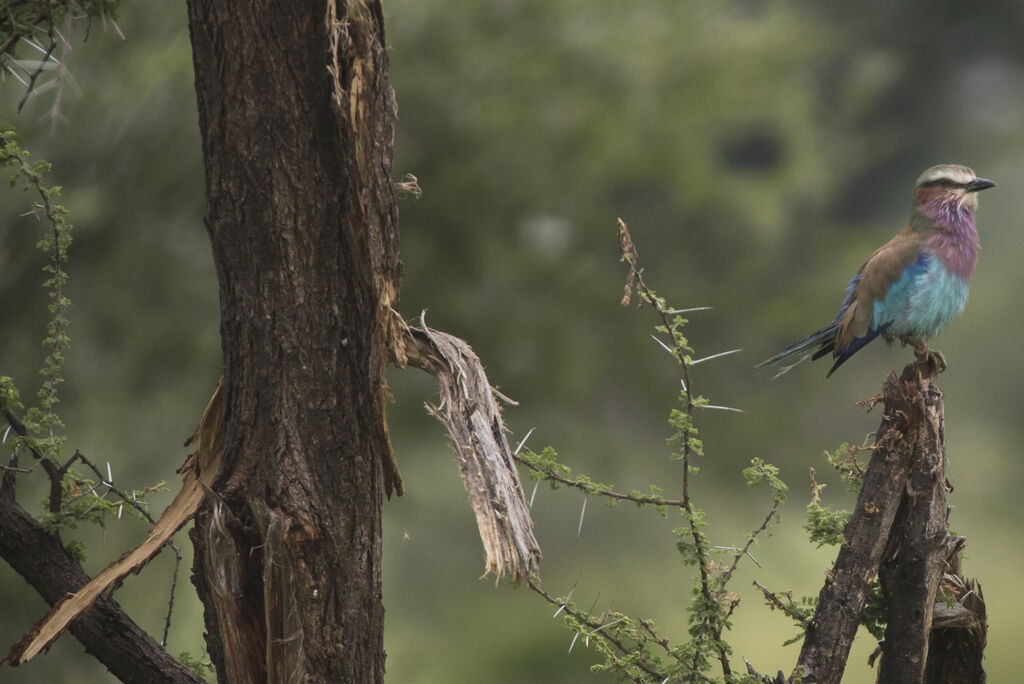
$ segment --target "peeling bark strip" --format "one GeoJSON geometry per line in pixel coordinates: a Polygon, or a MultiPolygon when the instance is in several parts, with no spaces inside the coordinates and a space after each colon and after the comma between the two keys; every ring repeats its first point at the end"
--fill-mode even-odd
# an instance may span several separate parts
{"type": "Polygon", "coordinates": [[[399,364],[407,363],[437,376],[442,396],[440,406],[428,405],[428,409],[447,429],[458,457],[460,472],[476,517],[486,556],[486,574],[494,573],[498,582],[507,571],[517,586],[540,562],[541,552],[533,532],[533,523],[511,451],[505,435],[506,431],[494,394],[479,359],[466,342],[454,336],[428,328],[422,316],[420,328],[406,327],[406,335],[399,364]]]}
{"type": "MultiPolygon", "coordinates": [[[[109,595],[101,595],[81,617],[70,624],[69,631],[82,645],[120,681],[153,684],[203,684],[204,680],[175,658],[133,621],[109,595]]],[[[0,556],[39,593],[46,602],[52,605],[64,599],[68,593],[78,591],[90,581],[88,575],[64,548],[60,538],[43,530],[39,522],[19,505],[10,490],[0,490],[0,556]]],[[[15,674],[8,679],[19,680],[15,674]]]]}
{"type": "MultiPolygon", "coordinates": [[[[844,539],[832,570],[827,574],[812,621],[808,626],[797,666],[789,681],[839,684],[872,582],[879,572],[887,602],[887,628],[878,682],[912,684],[925,681],[925,671],[945,670],[946,653],[929,651],[929,638],[934,648],[939,623],[932,624],[940,579],[961,608],[978,615],[978,611],[969,607],[970,591],[956,591],[954,586],[968,586],[960,576],[958,554],[964,540],[948,535],[947,518],[943,408],[943,395],[930,377],[929,367],[910,363],[899,378],[891,371],[883,387],[885,409],[872,455],[852,517],[844,531],[844,539]]],[[[976,661],[980,679],[934,679],[930,673],[928,681],[965,684],[985,681],[980,668],[980,650],[984,644],[984,611],[982,602],[980,616],[970,623],[981,636],[976,661]]]]}
{"type": "Polygon", "coordinates": [[[91,608],[100,595],[109,588],[118,586],[128,574],[139,572],[195,513],[203,499],[203,488],[212,482],[217,471],[220,456],[221,392],[222,384],[218,385],[200,422],[200,427],[189,442],[197,441],[197,451],[189,457],[179,471],[185,474],[182,488],[154,525],[143,542],[110,565],[77,591],[54,604],[49,612],[13,647],[5,660],[15,666],[28,661],[51,644],[74,621],[91,608]]]}

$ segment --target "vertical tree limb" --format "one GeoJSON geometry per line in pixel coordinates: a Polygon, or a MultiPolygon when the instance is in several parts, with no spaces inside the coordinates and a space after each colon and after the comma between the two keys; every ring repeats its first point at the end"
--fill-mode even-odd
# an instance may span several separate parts
{"type": "Polygon", "coordinates": [[[844,539],[832,570],[827,573],[813,619],[807,628],[797,667],[805,682],[838,684],[844,671],[848,654],[858,627],[862,611],[874,580],[896,515],[913,458],[916,436],[914,420],[918,407],[914,390],[891,371],[883,387],[885,409],[872,455],[853,514],[844,531],[844,539]]]}
{"type": "Polygon", "coordinates": [[[879,569],[888,603],[887,628],[879,681],[906,684],[923,681],[932,631],[932,618],[939,582],[949,568],[959,546],[952,553],[947,529],[943,397],[932,378],[929,364],[909,364],[899,378],[891,371],[883,387],[885,410],[854,512],[844,531],[844,539],[832,570],[828,572],[791,681],[839,684],[865,603],[879,569]]]}
{"type": "Polygon", "coordinates": [[[879,574],[887,606],[887,623],[878,678],[879,684],[906,684],[922,681],[932,624],[933,607],[946,560],[947,519],[948,515],[942,393],[932,382],[926,381],[917,393],[915,439],[911,467],[895,524],[889,536],[890,551],[883,560],[879,574]]]}

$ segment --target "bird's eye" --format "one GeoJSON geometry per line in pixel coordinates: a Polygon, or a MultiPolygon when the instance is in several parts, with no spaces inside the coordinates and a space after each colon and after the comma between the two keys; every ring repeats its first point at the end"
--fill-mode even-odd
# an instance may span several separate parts
{"type": "Polygon", "coordinates": [[[921,187],[943,187],[947,188],[960,187],[964,187],[963,183],[956,182],[949,178],[945,177],[942,177],[927,181],[921,184],[921,187]]]}

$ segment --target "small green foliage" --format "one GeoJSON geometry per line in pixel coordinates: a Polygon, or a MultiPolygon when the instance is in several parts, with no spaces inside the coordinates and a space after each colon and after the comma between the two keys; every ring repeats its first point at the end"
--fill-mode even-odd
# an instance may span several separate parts
{"type": "Polygon", "coordinates": [[[773,610],[778,610],[794,621],[799,630],[797,634],[783,642],[783,646],[788,646],[801,640],[804,636],[807,626],[812,619],[817,601],[817,597],[802,597],[799,603],[794,600],[792,591],[787,591],[781,594],[768,591],[762,587],[767,606],[773,610]]]}
{"type": "Polygon", "coordinates": [[[0,376],[0,410],[19,410],[23,407],[19,399],[19,394],[12,377],[6,376],[0,376]]]}
{"type": "Polygon", "coordinates": [[[779,477],[780,470],[777,466],[764,462],[760,457],[755,457],[751,462],[751,466],[743,470],[742,473],[748,487],[754,488],[766,484],[770,489],[773,502],[784,503],[788,493],[788,487],[779,477]]]}
{"type": "Polygon", "coordinates": [[[871,589],[866,599],[865,605],[860,617],[860,622],[874,638],[880,641],[884,639],[886,626],[887,604],[883,595],[879,579],[875,577],[871,589]]]}
{"type": "Polygon", "coordinates": [[[861,451],[869,450],[873,447],[851,445],[844,442],[833,452],[825,452],[826,461],[838,471],[847,491],[851,493],[856,493],[860,491],[867,464],[857,458],[861,451]]]}
{"type": "Polygon", "coordinates": [[[558,462],[557,453],[554,448],[547,446],[539,454],[525,448],[518,456],[519,460],[525,463],[529,468],[530,478],[537,480],[543,479],[547,481],[552,490],[559,490],[563,484],[562,480],[568,480],[572,474],[571,468],[558,462]]]}
{"type": "Polygon", "coordinates": [[[29,163],[29,153],[21,148],[15,130],[0,127],[0,168],[11,169],[10,185],[34,192],[38,199],[31,206],[30,211],[47,223],[48,230],[37,246],[51,258],[43,270],[49,275],[42,284],[48,291],[50,299],[49,309],[50,317],[43,343],[47,353],[40,372],[44,379],[38,394],[39,405],[28,409],[24,417],[25,427],[35,441],[34,446],[38,455],[54,458],[60,456],[65,439],[59,432],[65,426],[55,410],[59,402],[58,389],[63,382],[63,366],[70,341],[67,334],[69,301],[63,289],[67,281],[66,265],[71,239],[72,225],[66,220],[67,210],[56,202],[60,197],[60,186],[46,186],[42,176],[50,170],[50,165],[43,161],[29,163]]]}
{"type": "MultiPolygon", "coordinates": [[[[110,487],[105,482],[99,482],[69,468],[65,473],[61,482],[60,510],[53,512],[48,512],[40,518],[40,523],[45,531],[50,534],[57,534],[66,529],[77,529],[80,522],[102,527],[106,527],[108,516],[122,517],[124,513],[143,521],[149,521],[138,509],[114,495],[110,487]]],[[[129,495],[132,501],[143,505],[148,494],[166,489],[166,482],[160,482],[154,485],[141,490],[133,490],[129,495]]],[[[80,560],[85,558],[85,547],[75,542],[69,542],[66,547],[72,555],[80,560]]],[[[44,507],[49,507],[49,500],[43,502],[44,507]]]]}
{"type": "Polygon", "coordinates": [[[819,493],[826,485],[821,484],[813,493],[811,502],[807,505],[807,523],[804,528],[809,532],[811,542],[816,544],[818,548],[825,545],[840,545],[843,540],[843,531],[852,514],[850,511],[833,509],[832,505],[821,506],[819,493]]]}
{"type": "MultiPolygon", "coordinates": [[[[76,529],[80,521],[105,527],[106,521],[107,502],[95,493],[100,484],[69,468],[62,480],[62,494],[60,502],[61,507],[59,511],[46,513],[40,521],[45,531],[50,534],[56,534],[63,528],[76,529]]],[[[47,506],[49,502],[44,500],[42,505],[47,506]]]]}
{"type": "Polygon", "coordinates": [[[65,551],[74,559],[79,563],[83,563],[87,560],[86,547],[83,541],[77,540],[72,540],[65,543],[64,546],[65,551]]]}
{"type": "Polygon", "coordinates": [[[187,651],[183,651],[178,654],[178,660],[194,672],[199,676],[204,678],[214,673],[215,668],[207,654],[197,658],[187,651]]]}

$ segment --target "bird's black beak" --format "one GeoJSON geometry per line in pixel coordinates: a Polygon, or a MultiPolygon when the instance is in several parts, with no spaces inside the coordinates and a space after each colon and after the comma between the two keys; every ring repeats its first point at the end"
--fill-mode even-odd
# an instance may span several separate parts
{"type": "Polygon", "coordinates": [[[965,185],[966,192],[976,192],[990,188],[995,187],[996,183],[990,180],[983,178],[976,178],[965,185]]]}

